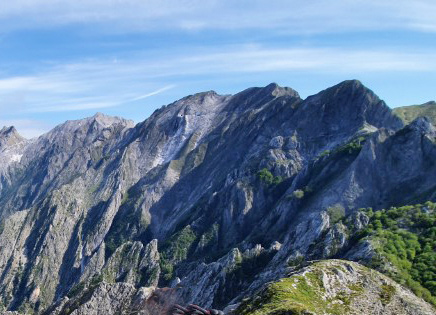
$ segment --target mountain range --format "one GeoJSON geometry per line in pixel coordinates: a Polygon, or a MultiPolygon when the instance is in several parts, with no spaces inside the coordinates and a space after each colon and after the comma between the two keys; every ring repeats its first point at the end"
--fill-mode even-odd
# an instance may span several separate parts
{"type": "Polygon", "coordinates": [[[207,308],[223,309],[229,314],[436,314],[436,255],[436,213],[436,130],[432,123],[435,103],[392,110],[372,91],[356,80],[349,80],[304,99],[293,89],[272,84],[265,87],[247,89],[234,95],[220,95],[213,91],[188,96],[155,111],[148,119],[139,123],[98,113],[92,117],[64,123],[36,139],[24,139],[13,126],[0,130],[0,310],[7,314],[164,314],[172,304],[195,303],[207,308]],[[277,298],[288,302],[276,306],[277,298]]]}

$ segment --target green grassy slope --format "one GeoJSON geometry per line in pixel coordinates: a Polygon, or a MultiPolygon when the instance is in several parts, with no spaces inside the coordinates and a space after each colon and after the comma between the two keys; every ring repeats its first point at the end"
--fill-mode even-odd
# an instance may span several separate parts
{"type": "Polygon", "coordinates": [[[416,105],[399,107],[393,109],[394,114],[398,116],[406,124],[408,124],[418,117],[428,117],[435,126],[436,122],[436,102],[432,101],[420,105],[416,105]]]}

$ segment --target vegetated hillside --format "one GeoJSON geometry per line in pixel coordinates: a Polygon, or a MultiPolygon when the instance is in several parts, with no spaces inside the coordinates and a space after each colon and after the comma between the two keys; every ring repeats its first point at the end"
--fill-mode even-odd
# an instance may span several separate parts
{"type": "Polygon", "coordinates": [[[374,257],[371,263],[372,266],[385,272],[398,282],[411,288],[419,296],[423,297],[430,302],[436,305],[436,254],[435,250],[436,246],[436,204],[428,202],[424,205],[404,206],[399,208],[393,207],[387,210],[380,210],[375,212],[370,209],[366,211],[370,219],[369,226],[357,237],[361,238],[364,237],[373,243],[378,256],[374,257]]]}
{"type": "Polygon", "coordinates": [[[427,117],[434,124],[436,124],[436,101],[430,101],[420,105],[415,105],[399,107],[393,109],[394,114],[398,116],[405,124],[408,124],[414,120],[419,117],[427,117]]]}
{"type": "MultiPolygon", "coordinates": [[[[273,84],[260,88],[250,88],[234,95],[219,95],[212,91],[191,95],[158,110],[148,119],[136,125],[129,121],[100,114],[78,121],[68,121],[37,139],[25,140],[6,128],[1,135],[0,160],[0,191],[1,227],[0,286],[1,308],[28,314],[96,314],[103,309],[108,314],[129,312],[158,314],[165,311],[169,303],[196,303],[206,307],[229,308],[261,289],[268,282],[284,278],[289,272],[289,265],[297,265],[302,261],[335,257],[361,261],[376,254],[375,247],[370,242],[352,243],[337,224],[345,217],[353,222],[353,233],[363,230],[369,218],[357,209],[370,207],[376,210],[436,200],[436,159],[435,129],[427,119],[421,118],[405,127],[384,102],[357,80],[343,82],[302,100],[296,91],[273,84]],[[156,286],[174,288],[155,290],[156,286]]],[[[413,278],[428,290],[430,285],[413,278]]],[[[424,302],[415,296],[417,305],[424,302]]]]}
{"type": "Polygon", "coordinates": [[[389,276],[401,284],[411,289],[416,294],[436,306],[436,288],[435,284],[436,274],[436,254],[435,250],[436,242],[435,226],[436,222],[436,204],[431,202],[410,206],[393,207],[375,211],[371,208],[361,209],[351,217],[341,218],[326,232],[324,241],[318,243],[312,250],[312,256],[320,256],[319,250],[324,250],[323,246],[333,246],[336,252],[335,256],[356,260],[389,276]],[[336,235],[335,242],[331,242],[331,235],[336,235]],[[355,218],[359,218],[358,224],[359,228],[355,226],[355,218]]]}

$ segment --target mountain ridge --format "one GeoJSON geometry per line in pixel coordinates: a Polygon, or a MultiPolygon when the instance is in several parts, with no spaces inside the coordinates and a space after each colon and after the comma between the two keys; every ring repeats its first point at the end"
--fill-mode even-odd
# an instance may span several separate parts
{"type": "Polygon", "coordinates": [[[430,101],[420,105],[413,105],[397,107],[393,109],[394,114],[403,120],[406,124],[410,123],[414,120],[419,117],[428,117],[434,125],[436,122],[436,101],[430,101]]]}

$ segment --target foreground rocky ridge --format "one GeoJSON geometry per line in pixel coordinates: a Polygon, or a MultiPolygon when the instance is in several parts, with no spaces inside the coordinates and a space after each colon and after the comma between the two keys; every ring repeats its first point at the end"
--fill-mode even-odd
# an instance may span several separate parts
{"type": "Polygon", "coordinates": [[[272,84],[262,88],[251,88],[232,96],[221,96],[212,91],[189,96],[158,110],[147,120],[134,126],[132,122],[100,114],[80,121],[69,121],[37,139],[26,140],[5,129],[1,134],[0,198],[2,227],[0,237],[0,289],[3,309],[18,310],[24,313],[83,314],[119,297],[125,308],[142,287],[166,286],[180,282],[177,296],[184,301],[220,308],[236,303],[260,289],[265,283],[285,277],[289,262],[303,257],[328,258],[336,254],[341,234],[332,230],[337,215],[355,218],[357,227],[364,224],[361,217],[353,217],[357,210],[364,207],[382,208],[435,199],[436,188],[433,180],[436,170],[435,129],[428,120],[420,119],[406,127],[377,96],[358,81],[346,81],[304,100],[293,90],[272,84]],[[312,245],[322,240],[329,244],[323,252],[315,251],[312,245]]]}
{"type": "Polygon", "coordinates": [[[351,315],[370,314],[402,315],[423,314],[430,315],[436,313],[433,308],[387,277],[377,272],[350,261],[328,260],[317,262],[308,267],[293,273],[288,278],[284,278],[275,283],[269,285],[257,295],[243,302],[233,313],[243,315],[248,314],[252,315],[289,314],[347,314],[351,315]]]}

